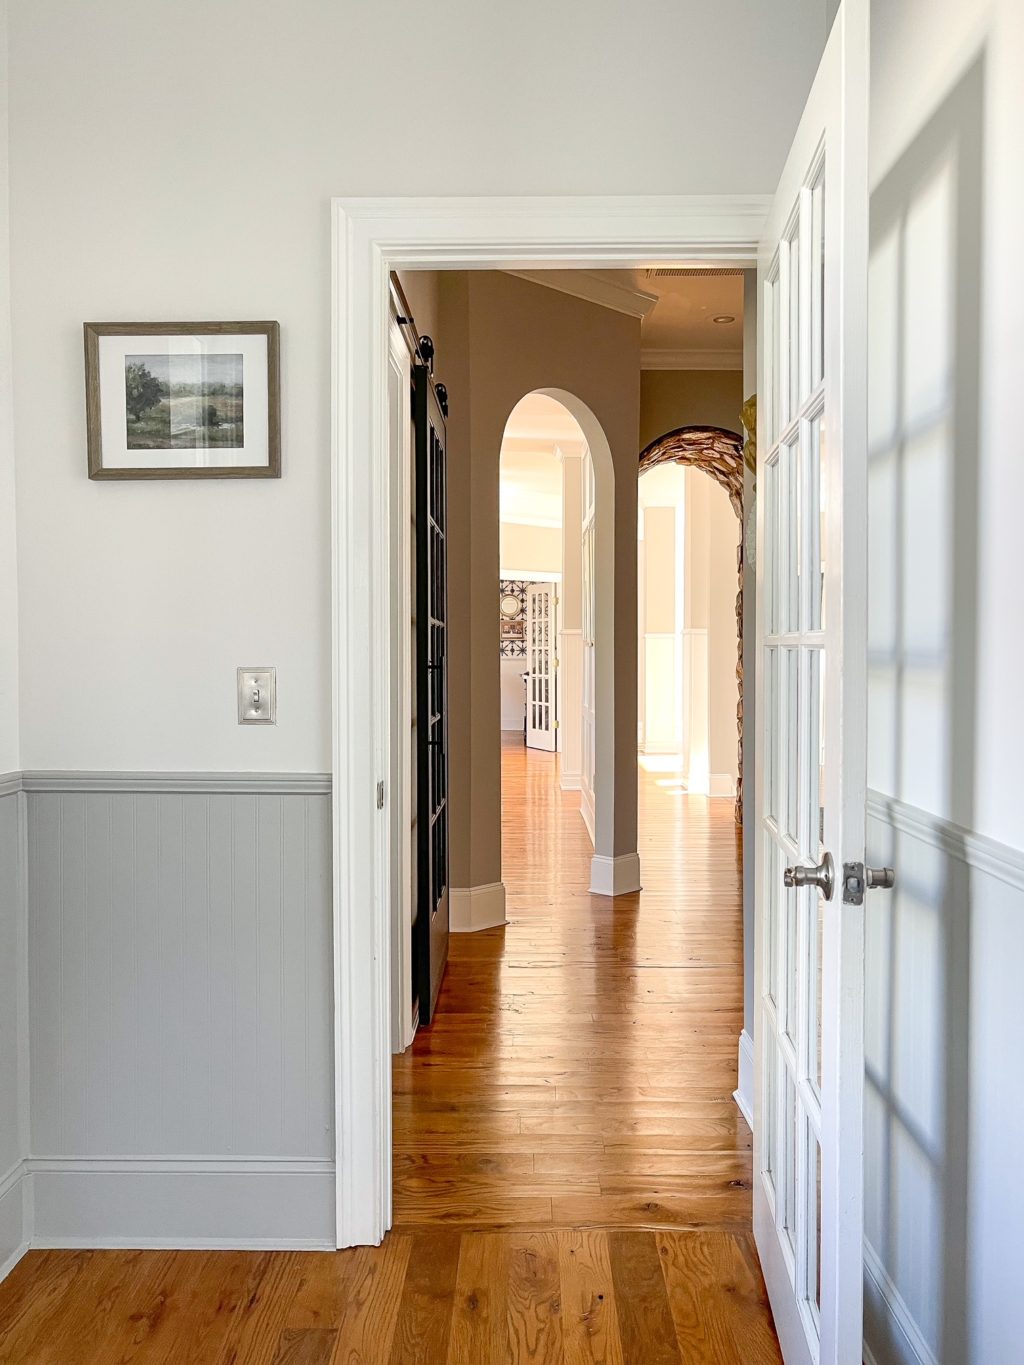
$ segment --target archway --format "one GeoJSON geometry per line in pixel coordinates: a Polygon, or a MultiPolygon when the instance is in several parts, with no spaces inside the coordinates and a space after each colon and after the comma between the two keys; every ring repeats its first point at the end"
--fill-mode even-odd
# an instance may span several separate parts
{"type": "MultiPolygon", "coordinates": [[[[744,468],[742,437],[736,432],[713,426],[694,425],[676,429],[651,442],[639,455],[638,477],[663,464],[674,463],[696,467],[709,475],[726,491],[742,528],[744,468]]],[[[736,605],[737,639],[738,643],[736,673],[738,691],[737,714],[737,789],[735,804],[735,822],[742,825],[743,782],[743,542],[741,534],[737,558],[738,586],[736,605]]]]}

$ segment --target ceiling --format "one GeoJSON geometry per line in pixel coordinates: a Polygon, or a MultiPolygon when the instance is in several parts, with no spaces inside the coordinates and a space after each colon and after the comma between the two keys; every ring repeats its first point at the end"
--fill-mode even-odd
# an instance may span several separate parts
{"type": "Polygon", "coordinates": [[[560,527],[562,523],[562,474],[558,451],[579,455],[585,447],[583,433],[573,417],[558,401],[535,392],[526,396],[513,410],[507,422],[501,449],[500,480],[500,514],[501,520],[542,527],[560,527]]]}
{"type": "Polygon", "coordinates": [[[743,357],[743,270],[710,266],[663,267],[628,270],[585,271],[581,270],[514,271],[510,273],[641,319],[641,365],[647,369],[741,369],[743,357]],[[716,317],[729,321],[715,322],[716,317]]]}
{"type": "Polygon", "coordinates": [[[619,278],[639,291],[656,296],[656,303],[642,321],[641,330],[643,350],[714,352],[731,351],[742,361],[743,339],[743,273],[702,275],[666,276],[650,269],[616,272],[603,272],[619,278]],[[714,323],[715,316],[732,316],[731,323],[714,323]]]}

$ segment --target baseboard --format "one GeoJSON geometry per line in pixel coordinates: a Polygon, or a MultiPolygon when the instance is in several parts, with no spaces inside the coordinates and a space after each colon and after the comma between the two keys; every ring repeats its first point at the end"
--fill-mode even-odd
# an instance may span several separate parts
{"type": "Polygon", "coordinates": [[[504,882],[497,882],[469,888],[451,888],[449,892],[449,927],[451,932],[474,932],[506,924],[506,896],[504,882]]]}
{"type": "Polygon", "coordinates": [[[744,1029],[739,1038],[738,1059],[738,1084],[734,1095],[734,1099],[748,1125],[753,1130],[754,1119],[753,1114],[754,1048],[752,1036],[744,1029]]]}
{"type": "Polygon", "coordinates": [[[613,897],[638,892],[641,888],[639,854],[634,852],[612,858],[595,854],[591,861],[591,874],[590,893],[613,897]]]}
{"type": "Polygon", "coordinates": [[[885,1331],[887,1349],[881,1351],[881,1345],[876,1339],[870,1349],[865,1345],[865,1362],[869,1357],[879,1365],[938,1365],[937,1360],[920,1331],[910,1311],[872,1244],[865,1239],[864,1247],[865,1299],[865,1335],[872,1330],[873,1321],[885,1331]]]}
{"type": "Polygon", "coordinates": [[[561,790],[566,791],[581,791],[582,773],[578,772],[566,772],[564,771],[560,774],[559,783],[561,790]]]}
{"type": "Polygon", "coordinates": [[[710,773],[708,779],[708,795],[713,798],[727,798],[734,799],[736,794],[736,785],[735,778],[729,773],[710,773]]]}
{"type": "Polygon", "coordinates": [[[18,1160],[0,1179],[0,1282],[6,1277],[32,1245],[31,1230],[31,1201],[29,1184],[24,1161],[18,1160]]]}
{"type": "Polygon", "coordinates": [[[31,1241],[33,1247],[301,1249],[335,1248],[335,1179],[333,1162],[324,1160],[211,1157],[113,1157],[56,1157],[29,1159],[25,1164],[31,1180],[34,1225],[31,1241]]]}
{"type": "Polygon", "coordinates": [[[37,1236],[24,1249],[55,1250],[119,1250],[304,1251],[334,1251],[338,1248],[334,1239],[230,1238],[198,1238],[176,1237],[172,1238],[114,1237],[99,1236],[86,1238],[37,1236]]]}
{"type": "Polygon", "coordinates": [[[583,789],[581,780],[581,790],[580,813],[592,845],[596,847],[595,819],[593,805],[588,802],[587,794],[583,789]]]}
{"type": "Polygon", "coordinates": [[[32,1249],[32,1241],[25,1240],[15,1248],[10,1253],[0,1265],[0,1283],[6,1278],[29,1250],[32,1249]]]}

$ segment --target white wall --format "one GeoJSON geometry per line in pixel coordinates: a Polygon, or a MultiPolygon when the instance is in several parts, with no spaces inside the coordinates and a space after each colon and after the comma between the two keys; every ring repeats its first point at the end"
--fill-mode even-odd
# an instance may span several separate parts
{"type": "MultiPolygon", "coordinates": [[[[4,95],[0,100],[0,775],[20,768],[19,732],[17,544],[15,502],[15,465],[13,431],[11,357],[8,187],[8,120],[7,101],[4,95]]],[[[7,92],[7,3],[0,3],[0,87],[7,92]]]]}
{"type": "Polygon", "coordinates": [[[822,0],[786,0],[767,9],[729,0],[651,0],[627,31],[617,4],[570,0],[556,9],[532,0],[510,12],[462,0],[445,0],[426,25],[417,6],[398,0],[356,7],[329,0],[218,0],[96,0],[14,0],[12,6],[11,153],[17,420],[23,621],[24,767],[323,770],[328,766],[329,426],[329,198],[333,194],[752,192],[771,189],[824,39],[822,0]],[[282,324],[283,478],[279,483],[90,484],[85,477],[81,325],[84,320],[277,317],[282,324]],[[240,729],[234,720],[234,667],[263,661],[279,668],[278,726],[240,729]],[[429,147],[410,133],[408,101],[386,98],[386,90],[418,91],[430,121],[429,147]],[[595,105],[591,85],[614,53],[615,88],[595,105]],[[679,51],[698,47],[702,56],[679,81],[679,51]],[[712,105],[714,136],[688,137],[712,105]],[[76,703],[68,706],[67,678],[74,678],[76,703]],[[522,80],[538,95],[523,106],[522,80]]]}
{"type": "Polygon", "coordinates": [[[1024,1147],[1024,1101],[1014,1076],[1016,1040],[1024,1033],[1024,855],[1024,730],[1019,721],[1019,682],[1024,665],[1017,579],[1024,472],[1019,458],[1020,376],[1024,369],[1024,261],[1018,245],[1024,198],[1018,167],[1024,128],[1024,8],[1015,0],[887,0],[872,5],[870,523],[869,854],[896,866],[897,890],[868,906],[866,1150],[867,1240],[866,1333],[878,1365],[914,1360],[973,1365],[1012,1359],[1019,1353],[1017,1246],[1024,1210],[1019,1154],[1024,1147]]]}

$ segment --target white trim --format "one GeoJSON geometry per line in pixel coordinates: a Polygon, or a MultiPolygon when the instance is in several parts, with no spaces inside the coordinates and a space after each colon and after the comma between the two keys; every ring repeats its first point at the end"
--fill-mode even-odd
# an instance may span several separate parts
{"type": "Polygon", "coordinates": [[[589,272],[578,270],[556,271],[512,270],[505,272],[518,278],[559,291],[639,319],[645,318],[659,302],[659,296],[589,272]]]}
{"type": "MultiPolygon", "coordinates": [[[[888,1317],[895,1333],[903,1339],[906,1350],[899,1353],[903,1361],[913,1360],[918,1365],[938,1365],[938,1361],[928,1345],[894,1282],[889,1275],[873,1245],[865,1237],[864,1244],[864,1267],[866,1286],[874,1289],[879,1304],[888,1317]]],[[[865,1345],[865,1360],[868,1360],[868,1351],[865,1345]]]]}
{"type": "Polygon", "coordinates": [[[24,1159],[18,1158],[0,1178],[0,1200],[4,1199],[16,1186],[26,1173],[26,1164],[24,1159]]]}
{"type": "Polygon", "coordinates": [[[740,1034],[738,1049],[738,1084],[733,1096],[738,1108],[752,1131],[754,1123],[753,1105],[754,1087],[754,1071],[755,1059],[753,1038],[745,1028],[740,1034]]]}
{"type": "Polygon", "coordinates": [[[28,793],[107,793],[292,794],[329,795],[331,790],[331,777],[329,773],[259,772],[150,772],[27,770],[6,776],[1,796],[7,790],[22,790],[28,793]]]}
{"type": "Polygon", "coordinates": [[[33,1238],[30,1249],[51,1250],[208,1250],[324,1252],[336,1250],[334,1242],[329,1239],[223,1238],[156,1238],[105,1236],[90,1237],[68,1236],[39,1236],[33,1238]]]}
{"type": "Polygon", "coordinates": [[[641,350],[640,367],[644,371],[675,370],[720,371],[738,371],[743,369],[743,357],[742,348],[719,349],[674,348],[660,348],[646,347],[641,350]]]}
{"type": "Polygon", "coordinates": [[[641,888],[639,853],[634,852],[614,857],[609,857],[595,854],[591,860],[591,877],[590,890],[591,894],[613,897],[638,892],[641,888]]]}
{"type": "Polygon", "coordinates": [[[337,1245],[378,1243],[391,1223],[390,953],[389,818],[376,810],[375,791],[390,765],[389,699],[393,683],[388,647],[392,606],[386,404],[388,273],[391,268],[598,269],[707,262],[751,265],[769,205],[765,196],[542,197],[335,199],[332,205],[332,621],[333,923],[337,1245]]]}
{"type": "Polygon", "coordinates": [[[0,1283],[7,1277],[28,1251],[32,1249],[33,1244],[29,1241],[24,1241],[10,1253],[6,1259],[0,1265],[0,1283]]]}
{"type": "Polygon", "coordinates": [[[506,923],[506,891],[503,881],[466,888],[449,888],[449,932],[458,933],[472,932],[497,927],[506,923]]]}
{"type": "Polygon", "coordinates": [[[162,1176],[168,1174],[226,1174],[321,1175],[334,1173],[335,1163],[329,1159],[275,1157],[236,1157],[228,1155],[192,1156],[136,1156],[105,1155],[86,1157],[60,1156],[26,1158],[23,1164],[25,1174],[142,1174],[162,1176]]]}
{"type": "Polygon", "coordinates": [[[895,829],[957,858],[972,868],[986,873],[1018,890],[1024,891],[1024,853],[979,833],[968,830],[942,817],[875,791],[868,791],[867,816],[889,824],[895,829]]]}

